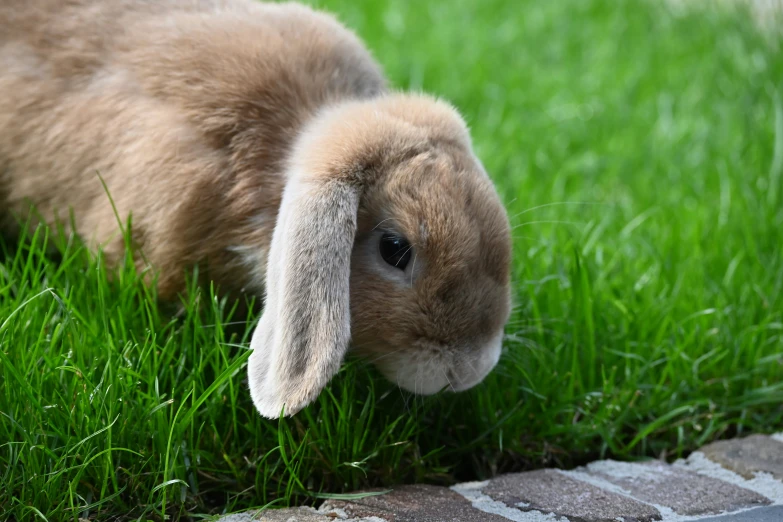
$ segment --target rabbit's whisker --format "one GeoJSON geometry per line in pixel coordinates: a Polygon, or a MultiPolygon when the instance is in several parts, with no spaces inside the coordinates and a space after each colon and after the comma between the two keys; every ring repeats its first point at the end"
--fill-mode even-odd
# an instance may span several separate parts
{"type": "Polygon", "coordinates": [[[604,205],[608,206],[611,204],[600,202],[591,202],[569,201],[564,201],[560,202],[553,202],[544,204],[529,208],[514,215],[508,219],[513,220],[527,213],[537,210],[549,207],[571,205],[597,205],[599,206],[604,205]]]}
{"type": "Polygon", "coordinates": [[[540,220],[538,221],[531,221],[523,223],[516,225],[511,228],[513,230],[527,226],[537,224],[554,224],[567,225],[578,226],[584,224],[581,222],[566,221],[556,220],[540,220]]]}

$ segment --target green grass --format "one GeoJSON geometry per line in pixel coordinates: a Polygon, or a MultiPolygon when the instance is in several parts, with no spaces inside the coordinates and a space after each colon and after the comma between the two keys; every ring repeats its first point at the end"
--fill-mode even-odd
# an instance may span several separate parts
{"type": "Polygon", "coordinates": [[[60,245],[61,256],[45,256],[46,230],[0,247],[0,519],[55,520],[180,517],[296,502],[316,503],[318,495],[411,481],[443,483],[544,466],[572,466],[594,458],[678,457],[717,437],[783,430],[783,59],[778,38],[760,33],[744,13],[713,11],[673,13],[657,4],[631,0],[467,0],[463,1],[337,0],[323,3],[364,37],[397,86],[431,91],[452,100],[470,120],[478,153],[496,182],[515,225],[515,307],[501,364],[486,382],[470,392],[422,399],[399,391],[356,360],[349,363],[315,405],[289,420],[268,423],[255,414],[244,383],[249,329],[240,324],[233,305],[198,292],[176,313],[159,309],[132,269],[122,268],[113,280],[78,244],[60,245]]]}

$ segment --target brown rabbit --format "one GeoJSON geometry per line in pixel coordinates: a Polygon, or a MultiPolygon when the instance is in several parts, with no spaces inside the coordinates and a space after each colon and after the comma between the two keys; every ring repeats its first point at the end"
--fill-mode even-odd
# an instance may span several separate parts
{"type": "Polygon", "coordinates": [[[197,264],[225,291],[249,291],[265,298],[263,315],[253,335],[249,372],[250,392],[258,411],[267,418],[293,414],[314,400],[340,366],[349,344],[361,355],[373,359],[382,373],[405,389],[429,395],[447,387],[459,391],[479,383],[496,364],[509,311],[510,234],[507,216],[492,184],[472,151],[468,131],[455,109],[426,95],[388,93],[381,70],[359,40],[332,17],[297,4],[263,4],[248,0],[5,0],[0,7],[0,222],[7,228],[28,216],[30,202],[49,224],[74,212],[75,232],[114,263],[123,256],[125,245],[102,179],[122,220],[131,215],[139,269],[154,267],[162,299],[171,299],[184,290],[185,271],[197,264]]]}

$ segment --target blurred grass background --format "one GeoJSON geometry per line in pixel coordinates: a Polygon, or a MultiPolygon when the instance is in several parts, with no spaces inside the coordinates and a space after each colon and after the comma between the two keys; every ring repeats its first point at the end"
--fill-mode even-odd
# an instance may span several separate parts
{"type": "Polygon", "coordinates": [[[46,256],[47,231],[0,245],[0,519],[23,520],[173,519],[292,502],[316,503],[323,494],[415,481],[439,483],[486,478],[496,473],[547,466],[574,466],[595,458],[676,458],[715,438],[783,429],[783,63],[779,34],[761,30],[748,12],[697,0],[673,4],[638,0],[431,0],[329,0],[316,4],[336,13],[366,41],[397,87],[435,93],[453,102],[469,121],[477,149],[511,214],[515,237],[515,312],[509,325],[501,365],[482,385],[466,393],[422,399],[397,390],[358,361],[350,362],[315,405],[290,420],[266,422],[255,413],[243,382],[249,332],[228,303],[197,291],[177,316],[162,310],[130,269],[121,269],[116,284],[78,244],[59,245],[61,257],[46,256]]]}

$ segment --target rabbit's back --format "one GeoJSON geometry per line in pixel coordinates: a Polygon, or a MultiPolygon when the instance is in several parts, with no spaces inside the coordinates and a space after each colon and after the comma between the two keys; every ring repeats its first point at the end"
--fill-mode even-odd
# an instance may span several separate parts
{"type": "MultiPolygon", "coordinates": [[[[48,107],[70,92],[93,87],[102,88],[106,76],[124,75],[123,95],[145,96],[186,109],[194,122],[202,124],[231,112],[230,117],[248,116],[237,109],[259,116],[258,110],[263,107],[268,115],[284,114],[289,126],[330,100],[379,95],[386,85],[381,72],[360,41],[330,16],[297,4],[264,4],[251,0],[6,0],[0,10],[0,62],[4,93],[16,94],[6,107],[29,105],[39,81],[47,84],[48,107]]],[[[266,122],[278,129],[281,122],[266,122]]]]}
{"type": "MultiPolygon", "coordinates": [[[[0,5],[0,227],[10,222],[3,208],[20,213],[30,199],[48,222],[73,208],[79,234],[105,247],[117,228],[114,213],[97,173],[103,178],[121,217],[133,214],[135,241],[143,247],[145,256],[164,272],[181,270],[183,264],[208,261],[217,281],[240,261],[232,252],[268,242],[282,191],[282,164],[299,129],[323,105],[343,99],[374,97],[385,89],[383,74],[359,40],[332,17],[296,4],[263,4],[250,0],[7,0],[0,5]]],[[[118,251],[123,242],[113,239],[118,251]]]]}

